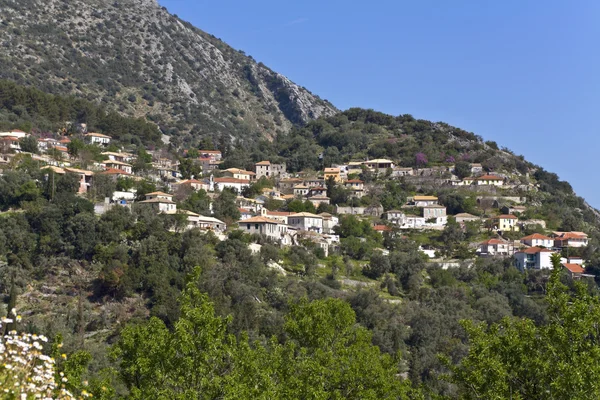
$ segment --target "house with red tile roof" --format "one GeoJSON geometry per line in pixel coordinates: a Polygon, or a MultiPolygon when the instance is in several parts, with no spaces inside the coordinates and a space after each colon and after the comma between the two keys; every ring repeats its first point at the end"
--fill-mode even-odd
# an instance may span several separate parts
{"type": "Polygon", "coordinates": [[[504,184],[505,179],[499,176],[493,175],[483,175],[474,179],[473,184],[478,185],[486,185],[499,186],[503,186],[504,184]]]}
{"type": "Polygon", "coordinates": [[[541,247],[550,248],[554,246],[554,239],[550,237],[537,233],[521,238],[520,241],[523,244],[533,247],[541,247]]]}
{"type": "Polygon", "coordinates": [[[554,246],[559,248],[570,247],[584,247],[588,245],[588,235],[583,232],[577,232],[573,231],[571,232],[553,232],[554,242],[554,246]]]}
{"type": "Polygon", "coordinates": [[[567,263],[563,263],[562,266],[573,279],[577,279],[579,278],[584,274],[585,270],[581,265],[577,264],[567,263]]]}
{"type": "Polygon", "coordinates": [[[490,256],[511,256],[514,252],[514,243],[500,239],[493,238],[480,243],[477,252],[481,257],[490,256]]]}
{"type": "Polygon", "coordinates": [[[522,271],[529,269],[551,269],[553,268],[551,260],[551,256],[554,252],[548,249],[539,247],[533,247],[519,251],[514,254],[515,262],[515,266],[522,271]]]}

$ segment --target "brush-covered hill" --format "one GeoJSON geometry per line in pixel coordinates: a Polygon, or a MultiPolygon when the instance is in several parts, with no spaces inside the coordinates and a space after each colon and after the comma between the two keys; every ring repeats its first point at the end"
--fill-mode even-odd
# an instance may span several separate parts
{"type": "Polygon", "coordinates": [[[209,136],[217,142],[251,141],[259,137],[273,137],[295,125],[304,124],[316,118],[335,114],[335,107],[240,51],[235,50],[222,41],[169,13],[154,0],[47,0],[0,0],[0,36],[3,42],[0,57],[0,77],[56,94],[71,94],[92,101],[102,103],[129,116],[145,116],[159,125],[165,133],[181,137],[190,132],[195,140],[200,136],[209,136]]]}

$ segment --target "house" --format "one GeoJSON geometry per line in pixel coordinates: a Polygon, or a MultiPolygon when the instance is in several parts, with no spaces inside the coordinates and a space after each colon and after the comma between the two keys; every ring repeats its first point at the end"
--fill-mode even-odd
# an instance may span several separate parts
{"type": "Polygon", "coordinates": [[[478,185],[482,185],[503,186],[504,184],[504,178],[498,176],[492,175],[483,175],[478,177],[474,179],[474,184],[478,185]]]}
{"type": "Polygon", "coordinates": [[[511,214],[515,214],[516,213],[521,214],[527,211],[527,206],[513,205],[511,206],[505,206],[500,209],[504,213],[511,214]]]}
{"type": "Polygon", "coordinates": [[[446,211],[446,207],[441,205],[431,205],[423,207],[423,217],[427,219],[434,218],[442,218],[447,219],[446,211]]]}
{"type": "Polygon", "coordinates": [[[0,137],[12,137],[17,138],[17,140],[21,139],[27,136],[29,136],[27,133],[21,130],[16,129],[14,130],[13,130],[5,132],[0,132],[0,137]]]}
{"type": "Polygon", "coordinates": [[[462,179],[458,185],[461,186],[468,186],[474,184],[475,180],[475,178],[471,177],[466,177],[462,179]]]}
{"type": "Polygon", "coordinates": [[[341,173],[340,168],[325,168],[324,171],[324,178],[326,182],[330,179],[328,178],[333,178],[335,182],[341,182],[341,173]]]}
{"type": "Polygon", "coordinates": [[[210,161],[217,162],[222,160],[222,155],[221,151],[215,150],[198,150],[199,157],[204,158],[208,158],[210,161]]]}
{"type": "Polygon", "coordinates": [[[562,266],[567,272],[572,279],[579,279],[584,275],[585,271],[585,270],[581,265],[577,264],[567,263],[563,263],[562,266]]]}
{"type": "Polygon", "coordinates": [[[404,212],[399,210],[390,210],[384,213],[384,218],[390,221],[396,221],[403,220],[405,216],[404,212]]]}
{"type": "Polygon", "coordinates": [[[55,146],[59,145],[59,143],[56,139],[50,138],[41,138],[39,139],[38,140],[38,146],[37,146],[39,151],[44,153],[45,152],[49,149],[55,146]]]}
{"type": "Polygon", "coordinates": [[[199,228],[204,230],[208,230],[220,232],[224,232],[227,228],[226,224],[222,221],[216,218],[197,214],[189,212],[186,213],[192,213],[188,214],[188,227],[193,228],[199,228]]]}
{"type": "Polygon", "coordinates": [[[238,222],[239,227],[246,233],[263,235],[273,240],[280,241],[287,232],[287,225],[283,224],[279,221],[270,219],[262,216],[258,216],[250,218],[238,222]]]}
{"type": "Polygon", "coordinates": [[[94,173],[92,171],[84,170],[73,168],[64,168],[65,172],[79,175],[80,180],[79,181],[79,186],[78,193],[82,194],[87,192],[91,185],[91,181],[94,173]]]}
{"type": "Polygon", "coordinates": [[[206,182],[200,180],[192,179],[188,179],[186,180],[180,181],[177,185],[180,187],[188,187],[195,191],[202,190],[209,191],[210,189],[210,184],[206,182]]]}
{"type": "Polygon", "coordinates": [[[304,185],[308,186],[309,188],[316,187],[323,187],[327,184],[326,183],[324,179],[316,178],[310,178],[304,180],[304,185]]]}
{"type": "Polygon", "coordinates": [[[344,186],[352,192],[351,196],[358,198],[359,198],[363,197],[364,193],[364,183],[362,180],[356,179],[350,179],[352,180],[347,180],[344,184],[344,186]]]}
{"type": "Polygon", "coordinates": [[[479,244],[479,247],[477,251],[481,256],[511,256],[514,252],[514,243],[510,242],[499,239],[490,239],[479,244]]]}
{"type": "Polygon", "coordinates": [[[309,201],[316,207],[317,207],[321,204],[325,204],[329,205],[330,203],[330,198],[326,196],[319,195],[315,195],[308,198],[309,201]]]}
{"type": "Polygon", "coordinates": [[[230,177],[238,179],[251,181],[255,179],[256,174],[254,172],[250,171],[246,171],[241,169],[235,168],[230,168],[225,170],[224,169],[223,176],[230,177]]]}
{"type": "Polygon", "coordinates": [[[533,247],[541,247],[550,248],[554,246],[554,239],[544,235],[538,233],[534,233],[534,234],[521,238],[520,241],[523,244],[533,247]]]}
{"type": "Polygon", "coordinates": [[[7,153],[17,153],[21,151],[20,145],[19,138],[12,136],[3,136],[1,137],[0,138],[0,152],[7,153]]]}
{"type": "Polygon", "coordinates": [[[478,163],[472,163],[470,164],[471,170],[471,174],[476,175],[483,172],[483,169],[482,164],[478,163]]]}
{"type": "Polygon", "coordinates": [[[479,221],[480,217],[475,216],[468,213],[459,213],[454,216],[457,223],[469,222],[474,221],[479,221]]]}
{"type": "Polygon", "coordinates": [[[177,212],[176,203],[172,200],[174,196],[163,192],[154,192],[146,194],[146,200],[138,202],[141,204],[147,205],[153,208],[157,212],[169,213],[173,213],[177,212]]]}
{"type": "Polygon", "coordinates": [[[278,221],[283,224],[288,224],[288,219],[290,215],[294,214],[293,212],[271,211],[263,207],[261,210],[261,216],[265,217],[266,218],[278,221]]]}
{"type": "Polygon", "coordinates": [[[328,213],[319,213],[321,214],[317,214],[323,218],[323,233],[326,234],[332,234],[334,233],[334,229],[339,223],[339,219],[338,217],[328,213]]]}
{"type": "Polygon", "coordinates": [[[107,152],[100,153],[108,158],[108,160],[129,163],[133,161],[136,157],[133,154],[129,153],[107,152]]]}
{"type": "Polygon", "coordinates": [[[519,231],[519,227],[517,224],[518,219],[516,216],[508,214],[504,214],[491,218],[496,221],[495,229],[502,231],[519,231]]]}
{"type": "Polygon", "coordinates": [[[412,199],[412,205],[416,206],[417,207],[423,207],[433,205],[438,205],[438,198],[435,196],[424,196],[418,195],[420,196],[414,196],[412,199]]]}
{"type": "Polygon", "coordinates": [[[313,231],[320,233],[322,233],[323,229],[323,217],[321,216],[306,212],[302,212],[293,214],[288,217],[288,224],[300,230],[313,231]]]}
{"type": "Polygon", "coordinates": [[[259,179],[264,176],[268,178],[279,176],[286,173],[286,167],[285,163],[281,164],[273,164],[269,161],[262,161],[255,164],[256,179],[259,179]]]}
{"type": "Polygon", "coordinates": [[[377,173],[386,173],[388,169],[393,169],[395,166],[393,162],[393,161],[385,159],[376,159],[367,161],[361,163],[369,169],[377,173]]]}
{"type": "Polygon", "coordinates": [[[249,209],[240,207],[239,209],[241,217],[241,221],[251,218],[254,216],[252,211],[249,209]]]}
{"type": "Polygon", "coordinates": [[[98,133],[88,133],[84,135],[84,137],[88,142],[92,144],[107,145],[109,144],[111,140],[110,136],[98,133]]]}
{"type": "Polygon", "coordinates": [[[533,247],[514,253],[515,265],[521,271],[529,269],[552,269],[551,255],[554,253],[548,249],[537,247],[533,247]]]}
{"type": "Polygon", "coordinates": [[[131,174],[126,172],[122,170],[109,168],[109,169],[104,170],[96,173],[95,175],[101,175],[108,176],[112,177],[115,181],[120,178],[127,177],[131,176],[131,174]]]}
{"type": "Polygon", "coordinates": [[[558,248],[571,247],[584,247],[588,245],[588,235],[583,232],[553,232],[554,242],[554,246],[558,248]]]}
{"type": "Polygon", "coordinates": [[[214,178],[214,182],[215,186],[219,191],[223,191],[226,188],[235,189],[237,193],[241,193],[243,189],[250,186],[250,180],[239,179],[228,177],[222,177],[220,178],[214,178]]]}
{"type": "Polygon", "coordinates": [[[309,196],[326,196],[327,194],[327,188],[322,186],[320,187],[313,187],[309,189],[308,197],[309,196]]]}
{"type": "Polygon", "coordinates": [[[288,179],[283,179],[279,180],[278,185],[278,189],[284,193],[286,194],[290,194],[294,192],[294,187],[298,185],[302,185],[303,181],[299,178],[286,178],[288,179]]]}
{"type": "Polygon", "coordinates": [[[132,174],[132,165],[128,163],[120,161],[114,160],[107,160],[101,163],[103,165],[105,169],[114,169],[121,170],[129,174],[132,174]]]}
{"type": "Polygon", "coordinates": [[[299,197],[303,197],[308,195],[310,188],[307,186],[301,184],[293,187],[293,190],[294,196],[299,197]]]}

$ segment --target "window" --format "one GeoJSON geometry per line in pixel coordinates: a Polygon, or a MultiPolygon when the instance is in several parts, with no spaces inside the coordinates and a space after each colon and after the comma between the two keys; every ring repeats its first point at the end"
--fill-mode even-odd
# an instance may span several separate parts
{"type": "Polygon", "coordinates": [[[251,225],[249,224],[247,224],[247,229],[250,230],[251,225]]]}
{"type": "Polygon", "coordinates": [[[255,224],[255,229],[258,230],[259,228],[259,224],[255,224]]]}

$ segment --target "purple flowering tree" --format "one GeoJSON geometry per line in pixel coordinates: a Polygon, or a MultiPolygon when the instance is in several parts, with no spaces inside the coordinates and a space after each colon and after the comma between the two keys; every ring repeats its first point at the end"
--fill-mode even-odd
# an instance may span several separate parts
{"type": "Polygon", "coordinates": [[[423,166],[427,164],[428,162],[428,160],[425,154],[421,152],[420,152],[415,155],[415,158],[417,166],[423,166]]]}

